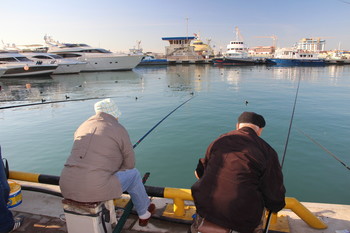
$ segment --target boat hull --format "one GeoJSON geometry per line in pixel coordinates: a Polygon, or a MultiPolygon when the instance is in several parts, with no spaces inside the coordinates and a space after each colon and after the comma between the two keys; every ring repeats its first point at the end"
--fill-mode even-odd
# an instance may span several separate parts
{"type": "Polygon", "coordinates": [[[82,53],[63,53],[57,52],[55,53],[64,57],[73,59],[74,57],[79,61],[86,62],[86,64],[81,71],[82,72],[110,71],[114,71],[131,70],[137,66],[140,63],[143,56],[141,55],[114,55],[104,54],[82,53]]]}
{"type": "Polygon", "coordinates": [[[78,73],[86,67],[86,63],[80,62],[79,63],[63,64],[59,64],[57,68],[53,73],[54,74],[71,74],[78,73]]]}
{"type": "Polygon", "coordinates": [[[21,77],[41,76],[48,76],[53,73],[56,69],[58,65],[30,65],[26,66],[18,65],[6,65],[5,67],[6,71],[2,74],[1,78],[21,77]]]}
{"type": "Polygon", "coordinates": [[[169,62],[165,59],[154,59],[152,60],[143,60],[137,65],[140,66],[155,65],[167,65],[168,63],[169,62]]]}
{"type": "Polygon", "coordinates": [[[225,58],[213,58],[212,61],[214,65],[223,65],[227,66],[232,65],[230,66],[239,65],[253,65],[261,63],[257,60],[252,59],[248,58],[235,59],[225,58]]]}
{"type": "Polygon", "coordinates": [[[324,66],[325,64],[325,60],[319,59],[285,59],[278,58],[274,59],[267,59],[267,64],[273,65],[290,66],[324,66]]]}

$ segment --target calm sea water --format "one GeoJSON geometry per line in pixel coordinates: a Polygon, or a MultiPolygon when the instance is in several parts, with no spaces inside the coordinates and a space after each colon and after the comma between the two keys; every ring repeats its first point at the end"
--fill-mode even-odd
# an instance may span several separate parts
{"type": "MultiPolygon", "coordinates": [[[[134,144],[166,115],[193,95],[194,98],[177,110],[164,121],[135,148],[138,169],[143,173],[151,172],[147,185],[189,188],[196,181],[193,172],[199,158],[203,156],[208,145],[221,134],[234,129],[237,117],[243,111],[254,111],[263,115],[267,121],[262,137],[274,147],[282,160],[292,113],[299,77],[301,81],[283,169],[288,196],[295,197],[301,201],[350,204],[350,172],[343,165],[297,130],[299,129],[311,137],[349,166],[350,162],[350,66],[304,67],[229,67],[221,68],[208,65],[190,65],[186,66],[151,67],[137,68],[128,72],[83,73],[78,75],[66,75],[54,76],[50,79],[0,79],[0,107],[34,102],[64,100],[67,95],[70,100],[95,97],[102,98],[107,96],[112,97],[118,104],[122,113],[120,121],[128,130],[134,144]]],[[[93,106],[97,99],[0,110],[0,142],[3,157],[7,158],[12,170],[55,175],[59,175],[66,159],[70,153],[74,131],[80,124],[93,114],[93,106]]]]}

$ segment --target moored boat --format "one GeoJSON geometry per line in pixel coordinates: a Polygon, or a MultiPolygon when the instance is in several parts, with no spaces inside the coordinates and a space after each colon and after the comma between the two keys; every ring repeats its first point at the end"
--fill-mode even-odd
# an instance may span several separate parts
{"type": "Polygon", "coordinates": [[[57,54],[65,58],[75,59],[80,61],[87,62],[86,66],[84,67],[82,71],[114,71],[131,70],[137,66],[140,62],[143,56],[141,55],[125,55],[113,53],[105,49],[100,48],[92,47],[86,44],[74,43],[60,43],[51,39],[51,38],[45,35],[45,41],[49,48],[48,52],[51,53],[57,54]]]}
{"type": "Polygon", "coordinates": [[[248,56],[248,47],[246,46],[238,28],[237,26],[235,29],[235,33],[236,35],[234,40],[230,41],[231,42],[227,45],[227,49],[226,51],[223,55],[223,57],[220,57],[212,59],[213,64],[216,65],[253,65],[258,63],[262,63],[262,59],[261,61],[248,56]]]}
{"type": "Polygon", "coordinates": [[[281,49],[277,49],[275,52],[275,56],[274,58],[266,59],[267,64],[275,65],[288,66],[321,66],[325,65],[325,60],[319,58],[317,53],[309,51],[300,50],[294,49],[288,49],[285,48],[281,49]]]}
{"type": "Polygon", "coordinates": [[[138,65],[138,66],[153,65],[167,65],[168,63],[167,59],[161,59],[154,57],[156,56],[151,55],[147,55],[143,57],[141,61],[138,65]]]}
{"type": "Polygon", "coordinates": [[[195,38],[192,42],[191,40],[191,46],[194,46],[194,50],[198,55],[202,56],[207,59],[214,57],[214,52],[210,45],[210,40],[209,38],[208,43],[204,43],[200,37],[200,35],[196,33],[194,34],[195,38]]]}
{"type": "Polygon", "coordinates": [[[22,77],[41,76],[43,75],[48,76],[54,72],[58,66],[57,64],[44,64],[39,62],[35,62],[31,60],[25,56],[17,53],[11,53],[5,52],[0,54],[0,68],[5,70],[3,74],[0,77],[6,78],[15,77],[22,77]]]}
{"type": "Polygon", "coordinates": [[[37,62],[41,62],[45,64],[56,64],[58,65],[57,69],[52,73],[54,74],[71,74],[78,73],[82,70],[83,70],[87,63],[73,59],[65,59],[59,55],[47,53],[25,53],[24,55],[31,59],[32,60],[37,62]]]}

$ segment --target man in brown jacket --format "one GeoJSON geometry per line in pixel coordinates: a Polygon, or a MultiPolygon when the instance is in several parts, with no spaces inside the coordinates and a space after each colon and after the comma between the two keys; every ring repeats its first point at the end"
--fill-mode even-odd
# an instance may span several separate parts
{"type": "Polygon", "coordinates": [[[191,228],[192,232],[205,232],[204,229],[197,229],[204,227],[203,223],[207,221],[232,232],[247,233],[251,233],[262,232],[262,219],[265,208],[274,212],[277,212],[285,206],[285,188],[283,184],[283,177],[277,154],[273,148],[260,137],[265,124],[264,118],[260,115],[253,112],[244,112],[239,117],[235,130],[222,135],[209,145],[205,157],[200,160],[196,170],[196,174],[199,179],[192,187],[192,193],[197,211],[197,217],[191,228]]]}
{"type": "Polygon", "coordinates": [[[74,135],[74,143],[70,155],[65,164],[60,177],[60,186],[63,197],[69,199],[80,202],[99,202],[119,198],[125,190],[129,193],[139,217],[139,225],[143,226],[147,225],[152,213],[155,209],[155,205],[151,203],[145,189],[139,172],[135,167],[135,155],[127,130],[117,121],[121,114],[115,103],[110,99],[105,99],[94,104],[96,115],[91,117],[79,126],[74,135]]]}

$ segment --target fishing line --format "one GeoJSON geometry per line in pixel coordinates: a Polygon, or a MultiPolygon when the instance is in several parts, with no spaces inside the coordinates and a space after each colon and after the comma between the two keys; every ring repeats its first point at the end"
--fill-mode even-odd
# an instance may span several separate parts
{"type": "Polygon", "coordinates": [[[90,97],[92,98],[76,99],[71,99],[52,101],[46,101],[42,100],[42,102],[32,103],[27,104],[15,105],[10,106],[0,107],[0,111],[2,109],[6,109],[15,108],[31,106],[47,104],[52,104],[66,102],[81,101],[97,99],[113,98],[115,97],[90,97]]]}
{"type": "Polygon", "coordinates": [[[185,104],[194,98],[196,96],[194,96],[192,97],[186,101],[181,104],[173,110],[167,115],[162,119],[154,126],[143,136],[133,145],[133,149],[134,148],[149,134],[162,122],[169,116],[178,109],[185,104]]]}
{"type": "MultiPolygon", "coordinates": [[[[281,164],[281,168],[282,170],[283,166],[285,158],[288,145],[289,139],[290,134],[294,117],[295,110],[298,94],[300,85],[301,75],[299,75],[298,83],[296,92],[294,102],[292,113],[289,126],[288,132],[287,136],[284,150],[281,164]]],[[[268,230],[270,223],[272,212],[273,211],[269,211],[269,212],[266,225],[264,231],[264,233],[268,233],[268,230]]]]}
{"type": "Polygon", "coordinates": [[[320,147],[330,155],[343,165],[343,166],[349,170],[350,170],[350,167],[348,166],[342,161],[333,153],[327,149],[323,146],[310,136],[305,133],[301,130],[297,128],[297,130],[309,139],[314,143],[320,147]]]}
{"type": "MultiPolygon", "coordinates": [[[[132,200],[130,199],[127,204],[124,208],[124,212],[123,214],[118,221],[118,223],[114,230],[113,229],[113,233],[121,231],[132,209],[134,205],[133,204],[132,200]]],[[[149,134],[162,122],[169,116],[178,109],[195,97],[191,97],[191,98],[181,104],[173,110],[163,118],[154,126],[143,136],[133,145],[133,149],[134,148],[149,134]]],[[[142,181],[144,185],[150,174],[148,171],[144,176],[142,180],[142,181]]]]}

